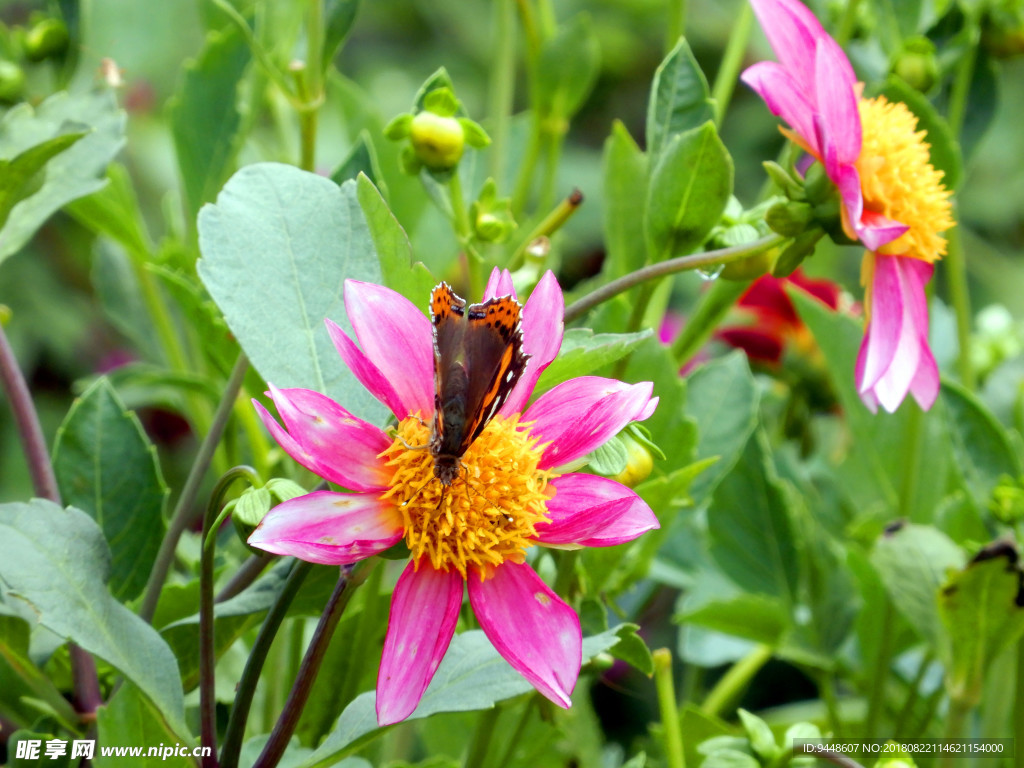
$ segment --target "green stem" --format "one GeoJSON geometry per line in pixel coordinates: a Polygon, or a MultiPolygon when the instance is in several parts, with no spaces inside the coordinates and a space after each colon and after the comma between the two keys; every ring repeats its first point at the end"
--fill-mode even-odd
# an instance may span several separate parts
{"type": "Polygon", "coordinates": [[[753,15],[751,6],[744,1],[738,18],[733,26],[711,93],[715,106],[715,124],[721,126],[737,82],[752,28],[753,15]]]}
{"type": "Polygon", "coordinates": [[[521,219],[532,188],[537,164],[539,160],[542,146],[542,136],[541,119],[535,110],[531,118],[531,129],[524,155],[521,161],[519,173],[513,191],[511,202],[512,214],[515,219],[521,219]]]}
{"type": "Polygon", "coordinates": [[[1016,748],[1015,755],[1015,768],[1024,768],[1024,636],[1018,642],[1015,697],[1014,710],[1014,732],[1016,748]]]}
{"type": "MultiPolygon", "coordinates": [[[[0,387],[6,394],[11,406],[19,436],[28,466],[35,494],[58,505],[62,504],[54,471],[33,400],[26,381],[1,324],[0,325],[0,387]]],[[[91,655],[76,644],[68,644],[76,709],[83,719],[92,720],[96,711],[103,703],[95,663],[91,655]]]]}
{"type": "Polygon", "coordinates": [[[850,40],[856,25],[856,21],[858,12],[859,0],[847,0],[844,13],[835,36],[836,41],[842,46],[850,40]]]}
{"type": "Polygon", "coordinates": [[[829,725],[832,736],[842,738],[842,723],[832,673],[826,671],[819,674],[818,679],[819,694],[825,705],[829,721],[829,725]]]}
{"type": "Polygon", "coordinates": [[[452,172],[449,181],[449,194],[452,211],[452,223],[457,238],[465,253],[466,264],[469,281],[469,292],[471,296],[478,296],[482,294],[484,286],[482,271],[482,259],[473,244],[473,232],[466,205],[459,171],[456,167],[452,172]]]}
{"type": "Polygon", "coordinates": [[[576,301],[565,309],[564,319],[567,323],[577,318],[590,309],[637,285],[679,272],[703,268],[710,269],[718,266],[745,259],[771,249],[784,242],[785,238],[778,235],[771,235],[754,242],[722,249],[673,258],[643,267],[608,283],[576,301]]]}
{"type": "Polygon", "coordinates": [[[313,567],[311,563],[295,560],[283,587],[266,616],[251,650],[237,688],[235,699],[226,729],[221,755],[221,768],[236,768],[253,697],[266,659],[274,640],[290,606],[313,567]]]}
{"type": "Polygon", "coordinates": [[[654,675],[664,740],[666,766],[670,768],[685,768],[685,756],[681,731],[679,714],[675,695],[672,665],[672,654],[666,647],[653,651],[654,675]]]}
{"type": "Polygon", "coordinates": [[[502,766],[511,765],[513,757],[517,748],[522,744],[522,737],[530,718],[532,711],[537,700],[537,696],[530,696],[527,700],[524,706],[516,726],[509,739],[508,744],[501,761],[494,764],[502,766]]]}
{"type": "Polygon", "coordinates": [[[669,52],[675,46],[678,41],[685,33],[685,25],[687,4],[687,0],[668,0],[667,8],[668,14],[666,26],[665,53],[669,52]]]}
{"type": "Polygon", "coordinates": [[[749,284],[720,279],[715,281],[701,297],[697,306],[688,318],[680,334],[672,343],[671,352],[677,364],[681,366],[688,362],[704,345],[718,327],[720,322],[747,289],[749,284]]]}
{"type": "Polygon", "coordinates": [[[173,561],[178,542],[181,536],[195,518],[194,502],[225,428],[248,368],[248,361],[244,354],[240,353],[226,385],[224,394],[215,413],[210,429],[200,446],[174,510],[169,526],[153,565],[146,588],[139,614],[147,622],[151,621],[163,586],[173,561]]]}
{"type": "Polygon", "coordinates": [[[962,55],[958,58],[956,71],[951,89],[947,113],[947,121],[954,137],[959,139],[967,109],[970,92],[970,88],[976,65],[979,39],[980,35],[977,20],[973,17],[969,16],[966,21],[965,35],[967,39],[966,49],[962,55]]]}
{"type": "Polygon", "coordinates": [[[211,0],[217,7],[228,16],[231,21],[240,32],[254,57],[271,81],[275,83],[293,106],[299,108],[302,103],[285,76],[270,59],[267,53],[257,40],[245,19],[227,0],[211,0]]]}
{"type": "Polygon", "coordinates": [[[583,195],[578,189],[574,189],[570,195],[561,201],[522,241],[513,254],[508,263],[507,268],[511,271],[515,271],[521,267],[525,258],[525,254],[530,245],[541,237],[549,237],[566,223],[575,213],[583,202],[583,195]]]}
{"type": "Polygon", "coordinates": [[[373,567],[373,561],[364,561],[354,566],[342,566],[340,577],[315,630],[297,676],[282,712],[253,768],[272,768],[278,764],[295,730],[334,631],[354,591],[365,579],[369,568],[373,567]]]}
{"type": "Polygon", "coordinates": [[[709,693],[699,709],[706,715],[722,717],[734,706],[759,670],[772,658],[773,649],[766,645],[756,645],[746,656],[735,662],[709,693]]]}
{"type": "MultiPolygon", "coordinates": [[[[378,632],[384,618],[381,609],[387,605],[380,595],[385,568],[375,568],[370,573],[363,591],[365,599],[362,612],[359,616],[351,646],[358,653],[362,653],[373,644],[374,634],[378,632]]],[[[343,705],[355,698],[364,671],[357,665],[346,665],[344,675],[338,686],[338,699],[343,705]]]]}
{"type": "Polygon", "coordinates": [[[972,322],[966,261],[960,228],[956,226],[948,235],[948,252],[945,260],[947,277],[947,284],[957,323],[958,355],[957,365],[961,380],[964,386],[971,390],[975,390],[977,382],[973,364],[971,326],[972,322]]]}
{"type": "Polygon", "coordinates": [[[274,559],[272,555],[264,553],[257,555],[251,555],[237,570],[228,582],[215,597],[214,603],[223,602],[242,592],[257,579],[274,559]]]}
{"type": "Polygon", "coordinates": [[[564,550],[559,554],[557,572],[553,589],[555,593],[563,597],[567,597],[576,577],[576,566],[579,559],[579,550],[568,549],[570,550],[564,550]]]}
{"type": "Polygon", "coordinates": [[[537,211],[549,210],[553,205],[557,180],[557,172],[564,140],[565,130],[556,130],[552,127],[557,124],[567,124],[567,120],[559,116],[555,116],[545,121],[547,128],[542,131],[542,145],[544,152],[544,174],[542,178],[538,200],[537,211]]]}
{"type": "Polygon", "coordinates": [[[478,716],[472,739],[469,746],[463,768],[482,768],[488,765],[486,759],[497,722],[502,711],[501,706],[495,706],[490,709],[484,711],[478,716]]]}
{"type": "Polygon", "coordinates": [[[907,445],[904,457],[904,467],[900,497],[899,513],[901,517],[909,519],[913,511],[913,506],[917,496],[919,480],[922,470],[924,431],[924,418],[923,411],[915,404],[910,407],[907,428],[907,445]]]}
{"type": "Polygon", "coordinates": [[[920,688],[929,668],[933,662],[935,657],[934,652],[930,650],[923,654],[913,679],[910,684],[907,697],[894,725],[893,733],[900,734],[907,733],[907,726],[912,722],[914,710],[920,698],[920,688]]]}
{"type": "MultiPolygon", "coordinates": [[[[969,717],[973,709],[971,704],[960,698],[951,697],[949,703],[944,738],[950,740],[967,738],[967,732],[969,717]]],[[[938,763],[938,768],[954,768],[958,755],[944,751],[938,763]]]]}
{"type": "Polygon", "coordinates": [[[324,26],[324,0],[308,0],[306,24],[307,50],[307,64],[309,89],[314,100],[322,100],[325,64],[323,60],[324,26]]]}
{"type": "Polygon", "coordinates": [[[492,142],[490,148],[490,175],[501,188],[504,182],[508,138],[514,99],[515,74],[516,70],[515,51],[516,29],[514,0],[495,0],[493,7],[493,24],[492,43],[494,51],[489,86],[489,125],[492,142]]]}
{"type": "Polygon", "coordinates": [[[886,686],[889,678],[892,658],[895,615],[894,607],[890,598],[885,596],[883,609],[881,635],[872,676],[869,682],[871,686],[867,713],[865,718],[864,731],[865,737],[874,738],[878,736],[878,724],[885,706],[885,696],[886,686]]]}

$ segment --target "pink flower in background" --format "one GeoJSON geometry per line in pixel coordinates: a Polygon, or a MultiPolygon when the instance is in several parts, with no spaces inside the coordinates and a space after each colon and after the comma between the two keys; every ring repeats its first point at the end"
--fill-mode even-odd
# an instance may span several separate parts
{"type": "Polygon", "coordinates": [[[946,252],[942,232],[954,226],[948,192],[942,185],[942,173],[932,166],[923,132],[917,132],[917,118],[900,102],[889,102],[883,97],[863,98],[851,65],[839,45],[824,30],[813,14],[797,0],[750,0],[779,62],[759,62],[744,71],[742,78],[790,128],[782,132],[820,163],[840,195],[843,230],[852,239],[858,240],[868,248],[863,269],[868,323],[857,369],[857,387],[865,404],[874,411],[879,404],[892,412],[910,391],[922,408],[929,408],[937,397],[939,382],[937,366],[927,345],[928,323],[924,286],[932,271],[931,264],[946,252]],[[888,294],[885,300],[872,299],[876,291],[888,294]],[[894,289],[900,300],[893,304],[894,289]]]}
{"type": "MultiPolygon", "coordinates": [[[[559,384],[526,407],[541,371],[555,358],[562,341],[563,296],[552,273],[546,273],[522,309],[522,347],[531,358],[503,406],[461,457],[459,476],[447,488],[436,478],[429,444],[435,403],[433,328],[430,321],[407,299],[385,287],[350,280],[345,283],[345,306],[359,345],[328,319],[328,329],[342,358],[355,375],[399,420],[389,432],[361,420],[324,395],[306,389],[269,389],[284,426],[256,402],[264,423],[284,449],[303,466],[352,492],[313,492],[273,508],[248,541],[256,547],[318,563],[348,565],[382,552],[404,539],[412,555],[395,588],[377,685],[377,717],[381,726],[401,721],[414,711],[442,659],[454,634],[465,587],[479,624],[499,653],[545,697],[567,708],[581,666],[581,631],[577,614],[542,581],[526,561],[525,550],[535,545],[569,548],[615,545],[659,526],[650,508],[629,488],[603,477],[574,472],[559,473],[610,439],[633,420],[647,419],[657,406],[650,383],[631,385],[605,378],[582,377],[559,384]]],[[[484,299],[515,294],[509,273],[493,270],[484,299]]]]}

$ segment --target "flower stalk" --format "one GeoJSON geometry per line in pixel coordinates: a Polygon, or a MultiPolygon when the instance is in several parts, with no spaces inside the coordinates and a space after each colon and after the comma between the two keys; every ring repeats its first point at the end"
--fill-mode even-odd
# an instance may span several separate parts
{"type": "Polygon", "coordinates": [[[685,753],[683,747],[680,718],[676,702],[672,668],[672,654],[666,647],[653,651],[654,674],[661,720],[665,743],[666,763],[669,768],[685,768],[685,753]]]}

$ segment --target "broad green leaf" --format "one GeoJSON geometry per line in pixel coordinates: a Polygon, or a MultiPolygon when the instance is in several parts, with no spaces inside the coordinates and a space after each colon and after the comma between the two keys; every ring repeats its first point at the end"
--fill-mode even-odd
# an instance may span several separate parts
{"type": "MultiPolygon", "coordinates": [[[[532,686],[499,655],[482,631],[474,630],[455,635],[430,685],[409,720],[419,719],[441,712],[460,712],[489,709],[499,702],[533,690],[532,686]]],[[[343,712],[333,730],[302,768],[334,765],[337,760],[359,748],[369,734],[377,729],[374,692],[366,692],[357,697],[343,712]]],[[[619,641],[617,628],[583,640],[583,663],[611,648],[619,641]]]]}
{"type": "Polygon", "coordinates": [[[20,249],[53,213],[69,202],[97,191],[104,186],[106,166],[123,145],[124,115],[118,108],[113,94],[109,90],[73,95],[61,92],[50,97],[36,107],[23,103],[9,110],[0,121],[0,157],[12,161],[4,175],[11,174],[1,186],[8,189],[7,195],[20,188],[24,199],[9,197],[0,211],[10,214],[0,232],[0,262],[20,249]]]}
{"type": "Polygon", "coordinates": [[[712,361],[698,368],[687,378],[687,402],[684,411],[696,422],[698,439],[696,456],[699,460],[717,457],[718,461],[695,480],[690,494],[698,504],[714,490],[717,485],[735,464],[755,427],[759,400],[757,387],[744,354],[737,351],[723,358],[712,361]]]}
{"type": "Polygon", "coordinates": [[[202,257],[198,263],[199,275],[249,359],[263,378],[279,387],[303,387],[323,392],[360,416],[371,420],[383,416],[384,408],[357,381],[340,359],[323,324],[327,316],[351,333],[343,306],[343,284],[349,278],[380,283],[381,274],[369,228],[356,199],[356,183],[348,182],[340,188],[328,179],[282,164],[262,163],[241,168],[223,189],[214,205],[205,206],[199,217],[199,240],[202,257]]]}
{"type": "Polygon", "coordinates": [[[163,509],[168,490],[163,481],[155,449],[146,436],[134,413],[126,410],[107,379],[100,378],[75,400],[57,433],[53,459],[54,467],[63,501],[88,513],[102,528],[112,555],[109,587],[114,596],[123,601],[138,597],[144,588],[165,531],[163,509]]]}
{"type": "Polygon", "coordinates": [[[323,11],[325,23],[322,68],[326,69],[337,55],[352,27],[359,7],[359,0],[325,0],[323,11]]]}
{"type": "Polygon", "coordinates": [[[952,573],[942,586],[938,602],[939,613],[947,634],[946,643],[942,646],[947,671],[946,686],[950,696],[973,707],[981,701],[985,674],[989,665],[1001,652],[1016,642],[1024,633],[1024,576],[1016,546],[1003,540],[985,547],[964,569],[952,573]]]}
{"type": "Polygon", "coordinates": [[[156,706],[175,732],[185,734],[183,694],[174,657],[157,632],[111,596],[106,586],[110,571],[111,556],[102,531],[90,516],[72,507],[65,510],[46,500],[36,499],[28,503],[11,503],[0,505],[0,577],[12,599],[18,599],[30,606],[41,625],[103,659],[138,686],[156,706]]]}
{"type": "Polygon", "coordinates": [[[579,14],[562,26],[557,33],[545,41],[541,50],[537,70],[537,104],[539,110],[545,117],[567,119],[571,118],[583,104],[596,82],[600,67],[600,48],[589,18],[586,14],[579,14]]]}
{"type": "Polygon", "coordinates": [[[956,469],[962,477],[976,505],[982,508],[986,506],[1001,476],[1019,477],[1024,470],[1005,430],[979,400],[959,384],[947,381],[943,383],[940,392],[941,405],[946,414],[947,424],[952,445],[956,469]]]}
{"type": "Polygon", "coordinates": [[[646,129],[646,143],[649,156],[655,159],[675,135],[697,128],[708,121],[714,120],[714,104],[707,81],[686,40],[680,39],[659,66],[653,80],[648,106],[646,129]]]}
{"type": "Polygon", "coordinates": [[[708,529],[711,541],[710,553],[725,574],[746,591],[774,596],[788,602],[795,601],[799,571],[798,551],[788,508],[799,501],[777,477],[767,439],[763,433],[757,432],[748,442],[741,459],[715,490],[708,512],[708,529]]]}
{"type": "Polygon", "coordinates": [[[754,752],[765,762],[769,762],[777,757],[780,751],[770,727],[763,719],[740,707],[738,711],[739,717],[754,752]]]}
{"type": "Polygon", "coordinates": [[[614,279],[642,266],[646,258],[643,224],[649,164],[647,156],[636,144],[623,123],[615,120],[610,134],[604,145],[603,160],[603,215],[606,257],[603,273],[606,278],[614,279]]]}
{"type": "Polygon", "coordinates": [[[633,333],[613,334],[595,334],[589,329],[568,329],[564,334],[561,348],[558,356],[542,374],[537,386],[537,392],[544,392],[560,383],[576,377],[590,374],[606,365],[624,357],[636,349],[644,340],[652,335],[650,330],[633,333]]]}
{"type": "Polygon", "coordinates": [[[649,257],[656,262],[693,251],[718,223],[732,193],[733,183],[733,163],[713,124],[708,122],[699,127],[675,136],[665,147],[651,173],[647,195],[647,206],[644,225],[649,257]]]}
{"type": "Polygon", "coordinates": [[[405,232],[389,208],[380,192],[368,177],[361,175],[356,180],[358,200],[379,259],[384,284],[400,293],[418,306],[425,310],[429,303],[430,292],[436,281],[422,262],[413,262],[412,248],[405,232]]]}
{"type": "Polygon", "coordinates": [[[944,172],[943,184],[947,189],[954,190],[958,187],[963,175],[963,160],[960,147],[948,123],[943,119],[930,101],[921,93],[892,74],[885,84],[881,92],[888,100],[902,102],[918,119],[917,129],[925,131],[931,163],[937,169],[944,172]]]}
{"type": "Polygon", "coordinates": [[[761,594],[741,593],[732,597],[708,602],[691,611],[685,611],[673,619],[678,622],[694,624],[719,632],[777,648],[791,624],[787,607],[780,599],[761,594]]]}
{"type": "Polygon", "coordinates": [[[78,130],[74,124],[64,125],[57,135],[21,152],[9,160],[0,158],[0,233],[7,221],[13,208],[17,203],[38,191],[42,184],[45,176],[43,171],[47,163],[53,158],[70,147],[86,135],[86,131],[78,130]]]}
{"type": "Polygon", "coordinates": [[[99,234],[106,235],[118,243],[130,253],[140,257],[148,256],[151,248],[150,239],[128,171],[120,164],[112,162],[107,171],[108,184],[99,191],[70,203],[67,209],[69,213],[84,225],[99,234]]]}
{"type": "Polygon", "coordinates": [[[936,649],[940,648],[944,634],[939,615],[937,596],[948,569],[960,567],[963,562],[963,553],[947,536],[933,527],[907,524],[880,537],[870,555],[870,561],[879,574],[894,605],[920,637],[936,649]]]}
{"type": "Polygon", "coordinates": [[[242,126],[242,117],[237,104],[239,84],[251,57],[250,49],[238,32],[213,32],[208,35],[205,46],[199,57],[186,65],[179,88],[169,106],[170,124],[183,184],[187,220],[190,225],[202,204],[212,200],[231,172],[240,143],[239,131],[242,126]]]}
{"type": "Polygon", "coordinates": [[[171,766],[179,768],[194,768],[196,761],[188,757],[170,755],[166,756],[145,754],[150,747],[172,747],[187,744],[195,746],[190,737],[173,731],[146,697],[133,685],[129,683],[119,687],[111,699],[97,711],[98,732],[96,736],[97,747],[93,764],[98,768],[114,768],[125,763],[124,756],[103,756],[99,747],[143,746],[143,755],[131,757],[132,765],[147,768],[159,766],[171,766]]]}
{"type": "Polygon", "coordinates": [[[648,337],[632,352],[626,372],[625,380],[638,382],[649,381],[654,384],[654,393],[660,398],[655,414],[642,425],[650,431],[652,441],[665,452],[667,457],[665,462],[655,461],[655,474],[670,474],[693,463],[695,446],[699,437],[696,433],[694,423],[687,406],[687,382],[681,377],[668,349],[658,342],[656,338],[648,337]]]}

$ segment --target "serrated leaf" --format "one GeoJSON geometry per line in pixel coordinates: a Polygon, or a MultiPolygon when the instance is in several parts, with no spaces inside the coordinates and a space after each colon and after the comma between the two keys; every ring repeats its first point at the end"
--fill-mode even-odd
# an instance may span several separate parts
{"type": "Polygon", "coordinates": [[[536,392],[544,392],[560,383],[579,376],[587,375],[630,354],[646,339],[652,336],[652,331],[646,330],[640,332],[617,334],[612,333],[594,334],[592,330],[583,328],[566,329],[558,356],[542,374],[536,387],[536,392]]]}
{"type": "Polygon", "coordinates": [[[646,256],[643,225],[649,165],[647,156],[633,140],[624,124],[616,120],[613,124],[611,134],[605,142],[603,154],[603,217],[606,258],[602,273],[608,279],[614,279],[642,266],[646,256]]]}
{"type": "Polygon", "coordinates": [[[223,313],[228,325],[261,377],[279,387],[303,387],[327,394],[351,411],[371,421],[384,415],[384,409],[357,381],[338,356],[323,324],[327,316],[351,333],[343,304],[343,283],[348,278],[380,283],[380,269],[368,226],[356,200],[356,184],[348,181],[340,188],[328,179],[282,164],[264,163],[247,166],[234,175],[219,195],[216,204],[205,206],[199,217],[199,240],[202,257],[197,264],[200,278],[223,313]]]}
{"type": "MultiPolygon", "coordinates": [[[[172,755],[164,756],[158,755],[148,756],[145,750],[152,746],[167,744],[191,743],[191,739],[172,730],[153,706],[134,685],[129,683],[119,687],[110,700],[97,711],[97,742],[103,746],[138,744],[146,747],[141,755],[132,757],[132,764],[141,768],[160,766],[171,766],[179,768],[194,768],[196,762],[189,757],[172,755]]],[[[124,763],[124,756],[104,756],[101,750],[97,750],[93,763],[97,768],[113,768],[124,763]]]]}
{"type": "Polygon", "coordinates": [[[7,183],[22,187],[24,198],[7,200],[13,205],[0,232],[0,262],[23,247],[41,225],[56,211],[69,202],[99,190],[106,183],[104,176],[107,165],[123,145],[124,113],[119,110],[112,93],[107,90],[71,96],[64,92],[53,95],[35,107],[23,103],[9,110],[0,121],[0,157],[15,159],[28,152],[19,163],[19,170],[7,183]],[[40,175],[40,159],[45,165],[45,175],[40,175]],[[16,182],[33,168],[32,175],[16,182]],[[75,138],[84,129],[85,134],[75,138]],[[49,153],[59,148],[56,154],[49,153]]]}
{"type": "Polygon", "coordinates": [[[646,143],[649,156],[655,158],[675,135],[698,127],[715,117],[708,83],[686,40],[681,38],[658,67],[653,80],[648,106],[646,129],[646,143]]]}
{"type": "Polygon", "coordinates": [[[732,193],[733,183],[733,163],[713,124],[709,122],[700,127],[675,136],[665,147],[651,173],[647,195],[647,207],[644,224],[650,258],[655,261],[689,253],[701,243],[718,223],[732,193]]]}
{"type": "Polygon", "coordinates": [[[162,510],[169,491],[163,481],[155,450],[134,414],[126,410],[107,379],[101,377],[76,399],[58,431],[54,449],[53,463],[63,501],[88,513],[102,528],[112,555],[109,585],[112,594],[120,600],[134,599],[144,589],[166,529],[162,510]]]}
{"type": "MultiPolygon", "coordinates": [[[[417,708],[407,720],[423,718],[441,712],[461,712],[490,709],[498,702],[533,690],[532,686],[508,665],[481,631],[473,630],[459,634],[454,637],[431,683],[417,708]]],[[[333,730],[302,768],[333,765],[341,757],[354,751],[377,729],[374,692],[366,692],[357,697],[343,712],[333,730]]],[[[598,654],[607,651],[618,642],[617,628],[583,640],[583,663],[598,654]]]]}
{"type": "Polygon", "coordinates": [[[244,72],[251,59],[250,49],[238,32],[231,31],[210,33],[199,57],[186,65],[180,85],[168,108],[170,125],[183,184],[187,221],[191,223],[202,205],[212,200],[231,172],[240,143],[238,134],[242,124],[242,117],[238,107],[238,89],[244,72]]]}
{"type": "Polygon", "coordinates": [[[66,510],[46,500],[36,499],[28,503],[17,502],[0,505],[0,577],[9,600],[19,600],[30,606],[41,625],[103,659],[138,686],[159,710],[175,732],[185,734],[183,693],[174,656],[155,630],[113,598],[105,586],[110,572],[110,553],[101,530],[93,519],[80,510],[70,507],[66,510]]]}

